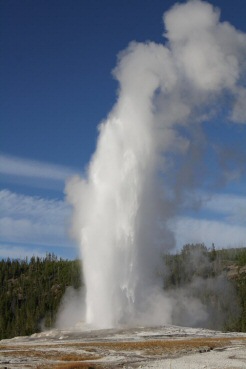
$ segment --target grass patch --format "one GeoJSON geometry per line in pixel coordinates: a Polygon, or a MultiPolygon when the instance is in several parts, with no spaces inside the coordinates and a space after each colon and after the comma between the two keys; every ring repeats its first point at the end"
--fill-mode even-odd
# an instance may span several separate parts
{"type": "Polygon", "coordinates": [[[101,369],[102,367],[100,366],[88,363],[67,363],[65,364],[57,364],[51,367],[50,365],[48,366],[42,366],[37,369],[101,369]]]}
{"type": "Polygon", "coordinates": [[[158,340],[140,341],[138,342],[134,341],[112,342],[92,342],[72,344],[74,347],[78,347],[86,349],[86,347],[97,347],[97,349],[104,350],[127,351],[131,351],[135,350],[137,351],[162,349],[163,350],[178,350],[188,348],[198,349],[201,347],[209,346],[212,349],[230,344],[234,341],[238,341],[238,340],[246,342],[246,338],[242,337],[220,337],[216,338],[196,338],[182,339],[158,340]]]}
{"type": "Polygon", "coordinates": [[[130,358],[134,358],[136,355],[143,360],[151,356],[152,358],[159,357],[171,357],[185,354],[191,352],[201,352],[208,351],[213,349],[226,347],[238,342],[246,345],[246,337],[226,337],[206,338],[203,337],[199,338],[189,338],[157,340],[135,341],[87,342],[60,342],[51,346],[43,345],[24,345],[0,346],[0,353],[2,357],[26,358],[30,360],[26,364],[33,368],[44,369],[91,369],[114,368],[113,363],[108,362],[100,363],[100,359],[104,358],[108,356],[117,357],[117,355],[130,358]],[[99,362],[94,362],[94,360],[99,360],[99,362]]]}
{"type": "Polygon", "coordinates": [[[37,359],[41,359],[57,361],[72,362],[80,361],[93,360],[98,360],[102,356],[94,355],[90,352],[86,353],[82,353],[76,352],[66,353],[63,351],[59,351],[59,349],[54,349],[49,351],[45,351],[43,347],[39,348],[35,347],[36,348],[27,348],[29,349],[18,348],[9,348],[2,351],[0,347],[1,356],[6,357],[10,356],[15,357],[21,357],[37,359]]]}

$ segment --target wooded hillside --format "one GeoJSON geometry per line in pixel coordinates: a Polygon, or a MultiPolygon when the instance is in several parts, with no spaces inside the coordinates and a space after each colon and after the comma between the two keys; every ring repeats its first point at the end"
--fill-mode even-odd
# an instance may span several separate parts
{"type": "Polygon", "coordinates": [[[80,263],[78,260],[72,261],[62,260],[58,260],[55,255],[48,254],[45,259],[32,257],[30,260],[11,260],[9,259],[0,261],[0,281],[1,285],[0,302],[0,339],[24,335],[29,335],[35,332],[39,332],[43,328],[48,328],[53,325],[61,299],[65,291],[66,287],[71,286],[78,289],[81,285],[80,263]]]}
{"type": "MultiPolygon", "coordinates": [[[[163,288],[180,301],[174,314],[174,324],[184,324],[178,317],[185,314],[185,308],[182,304],[182,294],[186,291],[188,297],[194,297],[200,300],[202,304],[206,305],[212,317],[207,325],[209,328],[241,331],[246,331],[246,248],[215,251],[213,247],[210,251],[203,244],[199,245],[186,245],[178,255],[165,255],[163,259],[163,271],[159,271],[163,281],[163,288]]],[[[59,259],[54,255],[49,254],[44,258],[35,258],[20,260],[0,260],[0,339],[13,337],[21,335],[28,335],[50,327],[54,324],[59,305],[67,287],[72,286],[77,290],[81,285],[81,271],[79,260],[70,261],[59,259]]]]}
{"type": "Polygon", "coordinates": [[[174,297],[177,303],[173,312],[173,324],[191,326],[198,326],[211,329],[233,331],[246,331],[246,248],[215,250],[214,246],[210,250],[203,244],[188,244],[183,247],[181,253],[174,255],[168,255],[164,256],[164,262],[166,266],[164,274],[164,290],[170,291],[170,295],[174,297]],[[203,307],[208,317],[199,319],[197,312],[200,303],[201,311],[203,307]],[[191,304],[193,300],[198,307],[191,304]]]}

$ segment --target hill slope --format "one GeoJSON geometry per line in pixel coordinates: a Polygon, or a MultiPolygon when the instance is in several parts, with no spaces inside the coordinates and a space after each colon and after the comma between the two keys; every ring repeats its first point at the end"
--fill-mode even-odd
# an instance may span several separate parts
{"type": "MultiPolygon", "coordinates": [[[[182,299],[184,295],[187,299],[195,298],[202,302],[210,313],[208,322],[200,325],[207,328],[239,331],[246,332],[246,248],[225,250],[209,250],[203,245],[186,245],[178,255],[164,255],[163,260],[163,270],[159,271],[163,282],[163,288],[179,302],[173,312],[174,316],[173,323],[180,325],[190,325],[188,317],[188,310],[182,299]]],[[[67,287],[72,286],[76,289],[81,288],[81,269],[79,260],[72,261],[57,259],[55,255],[48,255],[45,259],[35,258],[23,260],[0,260],[0,281],[1,285],[0,296],[0,339],[8,338],[40,332],[44,328],[51,328],[54,324],[58,309],[67,287]]]]}

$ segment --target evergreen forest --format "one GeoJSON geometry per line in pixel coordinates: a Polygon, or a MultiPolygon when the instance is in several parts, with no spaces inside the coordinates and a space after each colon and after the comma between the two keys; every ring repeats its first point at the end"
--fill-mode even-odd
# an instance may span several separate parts
{"type": "Polygon", "coordinates": [[[81,279],[80,262],[77,260],[71,261],[59,259],[53,254],[48,254],[45,258],[33,257],[29,260],[11,260],[9,259],[0,261],[0,281],[1,285],[0,300],[0,339],[32,334],[53,326],[60,303],[67,287],[72,286],[76,289],[81,286],[81,279]]]}
{"type": "MultiPolygon", "coordinates": [[[[174,324],[189,325],[189,308],[185,305],[185,301],[193,299],[202,303],[210,313],[208,321],[202,325],[207,328],[220,329],[227,331],[241,331],[246,332],[246,248],[215,250],[215,248],[208,249],[204,244],[190,244],[184,246],[180,252],[174,255],[163,255],[162,266],[158,272],[159,277],[163,279],[163,289],[172,296],[176,298],[178,302],[174,312],[174,324]]],[[[83,288],[80,260],[60,260],[53,254],[47,254],[45,258],[33,257],[29,260],[7,259],[0,261],[0,339],[9,338],[22,335],[29,335],[54,326],[59,306],[66,290],[70,285],[75,289],[83,288]]]]}

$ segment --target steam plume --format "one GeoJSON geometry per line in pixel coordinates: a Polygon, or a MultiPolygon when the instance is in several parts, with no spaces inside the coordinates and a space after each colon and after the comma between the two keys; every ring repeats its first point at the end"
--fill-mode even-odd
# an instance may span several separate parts
{"type": "Polygon", "coordinates": [[[246,119],[245,104],[246,89],[240,83],[245,71],[246,49],[246,36],[227,23],[219,23],[219,10],[200,0],[194,0],[184,4],[177,4],[164,15],[166,44],[132,42],[125,51],[121,52],[114,74],[119,83],[118,100],[108,117],[100,126],[96,151],[90,162],[86,179],[77,177],[70,180],[66,189],[68,201],[74,206],[73,232],[80,244],[86,288],[86,322],[96,327],[112,327],[121,324],[158,324],[171,321],[171,300],[164,296],[157,278],[158,264],[161,252],[169,250],[175,246],[174,236],[167,223],[184,203],[184,191],[195,184],[194,169],[202,154],[203,137],[201,124],[222,110],[216,104],[223,102],[224,96],[229,96],[227,107],[228,118],[243,125],[246,119]]]}

